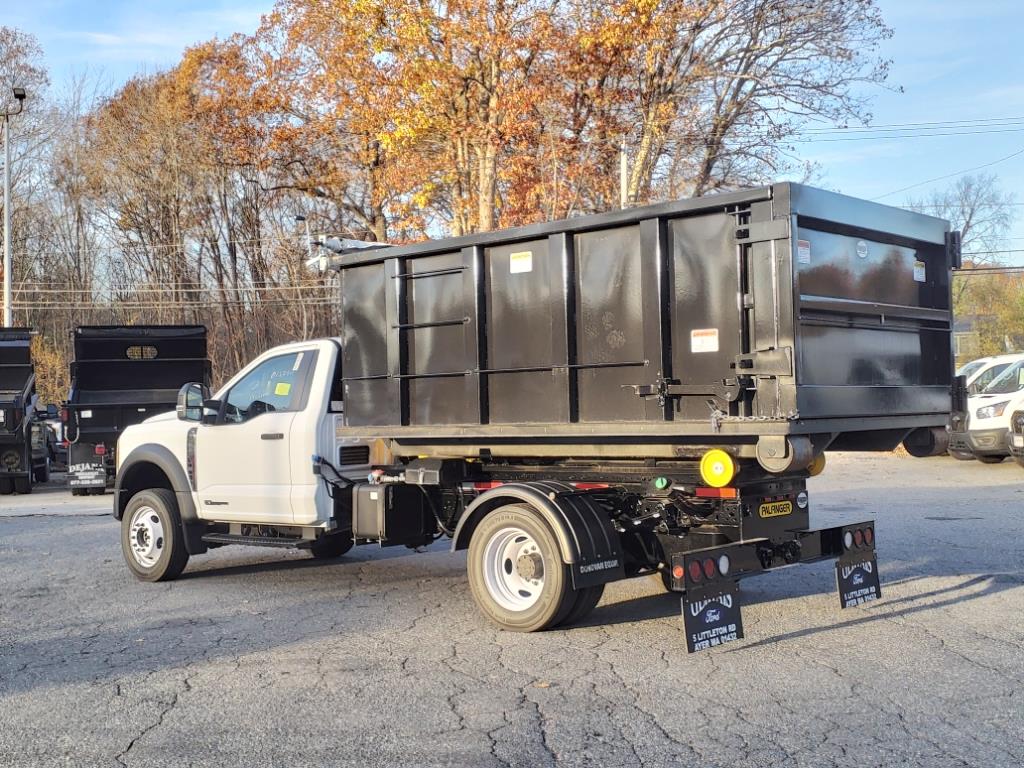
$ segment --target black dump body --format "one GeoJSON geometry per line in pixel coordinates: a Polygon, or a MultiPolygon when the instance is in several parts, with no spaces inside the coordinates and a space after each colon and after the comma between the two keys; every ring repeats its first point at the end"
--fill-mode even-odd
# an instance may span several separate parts
{"type": "Polygon", "coordinates": [[[940,431],[950,416],[952,382],[950,277],[959,260],[959,239],[944,220],[786,182],[769,187],[466,237],[345,254],[332,260],[341,277],[345,433],[392,438],[398,455],[687,456],[707,445],[732,445],[739,455],[786,450],[786,441],[802,435],[816,453],[824,449],[889,450],[915,430],[940,431]]]}
{"type": "Polygon", "coordinates": [[[31,356],[31,330],[26,328],[0,329],[0,410],[4,411],[0,426],[0,442],[24,441],[24,419],[35,390],[35,376],[31,356]]]}
{"type": "Polygon", "coordinates": [[[69,438],[74,443],[103,444],[113,447],[120,432],[125,428],[157,414],[175,409],[179,387],[190,382],[208,382],[210,375],[205,326],[84,326],[76,329],[74,339],[75,358],[71,368],[72,384],[68,402],[69,438]]]}
{"type": "Polygon", "coordinates": [[[0,403],[3,407],[24,408],[34,391],[35,376],[31,355],[31,330],[26,328],[0,329],[0,403]]]}

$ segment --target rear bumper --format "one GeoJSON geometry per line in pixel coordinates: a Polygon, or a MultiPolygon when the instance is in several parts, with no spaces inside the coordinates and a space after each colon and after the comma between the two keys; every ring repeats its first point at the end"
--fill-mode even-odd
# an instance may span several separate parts
{"type": "Polygon", "coordinates": [[[709,581],[719,578],[734,581],[774,569],[802,563],[810,563],[839,558],[865,559],[874,557],[874,520],[829,528],[794,531],[792,540],[779,543],[768,539],[751,539],[672,555],[670,589],[681,592],[694,588],[705,588],[709,581]],[[722,555],[728,556],[728,573],[719,573],[711,579],[702,576],[699,581],[692,580],[689,574],[690,562],[710,559],[717,564],[722,555]],[[853,546],[846,546],[846,533],[854,540],[853,546]],[[870,531],[870,544],[864,539],[865,531],[870,531]],[[855,540],[865,541],[861,545],[856,545],[855,540]],[[853,538],[859,529],[861,537],[853,538]]]}
{"type": "Polygon", "coordinates": [[[1003,428],[949,432],[949,449],[954,450],[973,453],[977,455],[1005,455],[1009,453],[1008,429],[1003,428]]]}

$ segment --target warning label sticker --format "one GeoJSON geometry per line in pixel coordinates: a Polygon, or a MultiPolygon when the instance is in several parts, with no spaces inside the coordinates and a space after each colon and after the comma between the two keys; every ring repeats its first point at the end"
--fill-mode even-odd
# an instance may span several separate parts
{"type": "Polygon", "coordinates": [[[811,245],[809,240],[797,240],[797,251],[798,263],[803,264],[810,264],[811,260],[811,245]]]}
{"type": "Polygon", "coordinates": [[[526,251],[524,252],[516,252],[510,254],[510,272],[511,274],[532,272],[532,251],[526,251]]]}
{"type": "Polygon", "coordinates": [[[691,330],[691,353],[719,352],[719,332],[717,328],[711,328],[709,329],[695,329],[691,330]]]}
{"type": "Polygon", "coordinates": [[[924,262],[915,260],[913,270],[913,279],[918,282],[926,282],[926,266],[924,262]]]}

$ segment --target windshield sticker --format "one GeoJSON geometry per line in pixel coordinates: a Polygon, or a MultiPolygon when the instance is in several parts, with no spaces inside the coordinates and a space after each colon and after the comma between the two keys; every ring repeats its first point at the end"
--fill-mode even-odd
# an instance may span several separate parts
{"type": "Polygon", "coordinates": [[[287,382],[280,382],[276,384],[274,391],[275,396],[285,397],[289,395],[292,387],[291,383],[287,382]]]}

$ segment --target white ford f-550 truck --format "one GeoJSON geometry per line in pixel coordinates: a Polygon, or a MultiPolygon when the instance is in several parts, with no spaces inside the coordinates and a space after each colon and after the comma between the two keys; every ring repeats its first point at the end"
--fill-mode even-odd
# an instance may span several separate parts
{"type": "Polygon", "coordinates": [[[963,382],[952,377],[950,275],[958,263],[958,240],[945,221],[785,183],[768,188],[409,246],[365,248],[325,260],[339,274],[340,336],[280,346],[259,356],[212,395],[200,382],[181,388],[176,411],[125,429],[118,444],[114,509],[128,566],[142,580],[174,579],[192,556],[229,544],[301,548],[320,558],[338,557],[359,543],[416,548],[447,535],[466,555],[470,588],[481,611],[503,628],[529,632],[571,623],[593,611],[609,581],[652,574],[681,596],[687,644],[691,652],[743,637],[737,580],[783,566],[833,559],[842,608],[880,597],[873,520],[813,529],[806,480],[823,469],[826,450],[889,451],[901,442],[916,457],[944,451],[951,406],[963,407],[963,382]]]}

